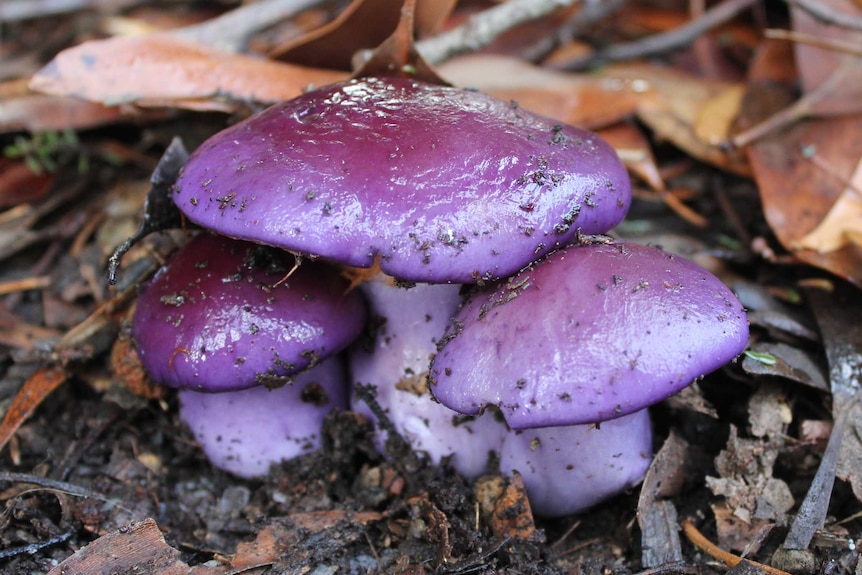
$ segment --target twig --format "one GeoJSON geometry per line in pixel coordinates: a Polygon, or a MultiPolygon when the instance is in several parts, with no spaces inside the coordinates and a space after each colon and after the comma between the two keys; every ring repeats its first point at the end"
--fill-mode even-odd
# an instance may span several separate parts
{"type": "Polygon", "coordinates": [[[0,3],[0,21],[4,22],[21,21],[47,16],[67,13],[87,9],[109,7],[113,9],[120,9],[133,4],[138,0],[126,0],[122,2],[115,0],[8,0],[0,3]]]}
{"type": "Polygon", "coordinates": [[[68,531],[42,541],[17,547],[0,550],[0,559],[6,559],[20,555],[27,554],[32,555],[43,549],[66,541],[73,535],[74,531],[68,531]]]}
{"type": "Polygon", "coordinates": [[[545,58],[558,47],[570,42],[585,30],[619,10],[626,4],[627,0],[606,0],[602,2],[588,2],[557,30],[541,39],[523,51],[523,58],[533,62],[539,62],[545,58]]]}
{"type": "Polygon", "coordinates": [[[463,24],[447,32],[417,43],[416,48],[426,61],[432,64],[437,64],[459,54],[476,51],[489,44],[502,33],[520,24],[542,17],[559,9],[573,5],[580,0],[510,0],[495,7],[483,11],[471,17],[463,24]]]}
{"type": "Polygon", "coordinates": [[[320,4],[324,0],[260,0],[260,1],[244,5],[203,23],[182,28],[171,32],[175,36],[197,41],[219,49],[231,52],[239,52],[243,50],[249,38],[258,31],[275,24],[288,17],[320,4]]]}
{"type": "Polygon", "coordinates": [[[608,62],[621,61],[653,55],[688,45],[705,32],[722,24],[732,19],[741,12],[755,4],[759,0],[726,0],[706,11],[700,16],[683,25],[669,31],[651,36],[629,43],[617,44],[563,64],[562,68],[568,70],[583,69],[608,62]]]}
{"type": "Polygon", "coordinates": [[[46,288],[51,285],[52,279],[50,276],[37,276],[22,279],[0,282],[0,295],[4,295],[23,291],[38,290],[46,288]]]}
{"type": "Polygon", "coordinates": [[[835,422],[828,442],[817,471],[806,495],[791,525],[783,545],[783,549],[798,550],[808,549],[816,531],[824,527],[834,485],[843,435],[848,424],[848,416],[852,412],[855,401],[843,406],[841,414],[835,422]]]}
{"type": "Polygon", "coordinates": [[[55,480],[25,473],[0,471],[0,482],[17,483],[27,484],[35,486],[35,489],[27,491],[43,490],[55,492],[82,498],[97,500],[126,511],[130,511],[128,508],[120,504],[120,500],[116,498],[109,498],[94,491],[78,485],[67,482],[55,480]]]}
{"type": "Polygon", "coordinates": [[[760,563],[739,557],[720,548],[707,539],[694,525],[688,518],[682,521],[682,528],[684,533],[691,543],[712,557],[720,561],[730,567],[734,567],[743,561],[747,561],[751,564],[759,568],[769,575],[791,575],[785,571],[760,563]]]}
{"type": "Polygon", "coordinates": [[[766,29],[764,32],[764,37],[770,39],[787,40],[795,43],[834,51],[859,57],[862,56],[862,48],[858,43],[844,40],[837,38],[828,38],[816,35],[781,29],[766,29]]]}
{"type": "Polygon", "coordinates": [[[785,0],[789,5],[799,8],[803,10],[816,19],[824,23],[854,30],[858,30],[862,31],[862,18],[835,10],[829,7],[828,4],[819,0],[785,0]]]}

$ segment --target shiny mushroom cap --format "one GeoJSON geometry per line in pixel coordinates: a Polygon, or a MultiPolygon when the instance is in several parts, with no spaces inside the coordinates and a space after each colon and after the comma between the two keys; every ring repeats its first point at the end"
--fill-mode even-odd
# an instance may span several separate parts
{"type": "Polygon", "coordinates": [[[295,258],[280,250],[210,234],[202,234],[188,242],[142,292],[132,322],[132,335],[143,365],[154,380],[171,387],[209,392],[232,391],[262,385],[277,387],[298,373],[346,347],[362,330],[366,315],[364,302],[360,293],[348,291],[348,282],[334,269],[319,263],[306,262],[288,276],[295,258]]]}
{"type": "Polygon", "coordinates": [[[431,370],[432,392],[441,403],[461,413],[476,414],[489,404],[498,406],[512,429],[518,429],[600,422],[638,411],[669,396],[742,353],[748,338],[748,322],[743,308],[731,291],[709,272],[680,257],[655,248],[623,243],[570,247],[558,251],[492,289],[474,294],[453,320],[453,328],[434,359],[431,370]]]}
{"type": "Polygon", "coordinates": [[[320,88],[268,109],[213,136],[196,151],[182,171],[175,187],[174,202],[191,221],[219,233],[359,267],[370,267],[378,256],[383,272],[403,280],[436,283],[475,283],[506,277],[551,250],[569,243],[578,234],[604,233],[622,220],[629,208],[631,192],[626,171],[612,148],[594,134],[555,122],[477,92],[397,78],[362,78],[320,88]]]}

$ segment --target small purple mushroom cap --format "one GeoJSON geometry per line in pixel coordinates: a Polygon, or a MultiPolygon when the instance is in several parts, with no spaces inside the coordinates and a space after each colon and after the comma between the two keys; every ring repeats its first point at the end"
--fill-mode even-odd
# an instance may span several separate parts
{"type": "Polygon", "coordinates": [[[570,242],[579,230],[586,235],[606,232],[624,218],[632,195],[627,173],[613,149],[593,133],[557,123],[481,93],[398,78],[364,78],[326,86],[272,107],[213,136],[196,151],[185,166],[175,186],[174,201],[190,220],[217,233],[323,257],[351,266],[370,267],[379,255],[381,270],[402,280],[436,283],[472,283],[506,277],[547,252],[570,242]]]}
{"type": "Polygon", "coordinates": [[[506,437],[500,455],[501,470],[507,475],[516,469],[522,476],[533,512],[538,516],[553,517],[577,513],[638,484],[644,477],[652,458],[652,435],[649,412],[645,409],[604,423],[599,426],[588,424],[540,428],[510,432],[506,437]]]}
{"type": "Polygon", "coordinates": [[[324,418],[334,408],[346,409],[347,389],[344,371],[339,358],[331,358],[311,369],[296,376],[292,382],[273,390],[261,386],[232,392],[212,393],[184,390],[179,393],[181,419],[188,425],[210,461],[217,467],[239,476],[250,477],[265,475],[272,464],[317,450],[321,444],[321,429],[324,418]]]}
{"type": "Polygon", "coordinates": [[[615,243],[571,247],[557,251],[489,291],[475,293],[453,320],[454,329],[436,356],[431,369],[432,391],[440,402],[464,414],[477,414],[487,405],[498,405],[512,429],[520,429],[606,421],[642,409],[671,395],[740,354],[747,344],[748,324],[744,310],[732,292],[713,275],[679,256],[636,244],[615,243]]]}
{"type": "Polygon", "coordinates": [[[274,387],[284,383],[288,377],[343,349],[362,331],[366,315],[361,294],[348,291],[348,282],[335,270],[319,263],[305,262],[285,280],[286,275],[294,264],[294,258],[286,252],[224,237],[202,234],[188,242],[142,292],[132,321],[132,332],[143,366],[154,380],[172,387],[210,392],[233,391],[263,384],[274,387]]]}

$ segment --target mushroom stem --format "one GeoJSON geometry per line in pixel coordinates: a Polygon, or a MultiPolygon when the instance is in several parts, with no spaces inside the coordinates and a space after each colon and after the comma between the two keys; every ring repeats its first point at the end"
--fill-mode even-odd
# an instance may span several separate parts
{"type": "Polygon", "coordinates": [[[334,357],[295,377],[292,382],[274,390],[260,386],[242,390],[219,393],[209,393],[182,389],[179,394],[181,419],[188,425],[210,461],[217,467],[242,477],[265,476],[271,465],[317,450],[321,444],[321,426],[326,415],[334,408],[345,409],[348,402],[344,369],[340,357],[334,357]]]}
{"type": "Polygon", "coordinates": [[[526,486],[532,510],[536,515],[548,517],[560,516],[579,512],[640,483],[644,476],[651,460],[652,448],[652,433],[648,410],[644,409],[625,416],[599,424],[588,424],[530,429],[510,432],[506,437],[501,452],[501,471],[506,475],[518,470],[526,486]]]}
{"type": "MultiPolygon", "coordinates": [[[[408,289],[395,287],[381,274],[375,278],[360,285],[368,300],[373,313],[381,322],[370,351],[356,345],[349,353],[349,363],[354,384],[374,385],[377,389],[376,399],[386,412],[395,429],[419,452],[424,453],[433,463],[439,463],[442,458],[451,456],[449,463],[466,477],[474,477],[486,471],[490,453],[499,451],[506,428],[489,413],[482,416],[465,416],[434,402],[427,388],[428,368],[446,324],[455,313],[461,300],[459,284],[420,284],[408,289]]],[[[353,409],[376,421],[369,407],[354,398],[353,409]]],[[[376,441],[381,451],[386,439],[386,433],[378,427],[376,441]]]]}

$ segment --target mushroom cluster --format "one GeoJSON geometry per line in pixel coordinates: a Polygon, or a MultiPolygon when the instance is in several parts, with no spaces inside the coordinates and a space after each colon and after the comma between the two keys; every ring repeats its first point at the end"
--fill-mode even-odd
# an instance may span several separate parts
{"type": "MultiPolygon", "coordinates": [[[[199,280],[196,272],[174,272],[189,246],[144,293],[135,318],[135,337],[146,368],[158,381],[183,388],[183,413],[203,443],[210,434],[201,428],[238,408],[241,398],[218,401],[206,393],[250,387],[247,382],[296,385],[328,363],[322,359],[343,349],[364,323],[362,293],[374,328],[371,345],[353,345],[346,356],[349,382],[374,386],[392,427],[435,462],[445,458],[468,478],[481,474],[497,458],[504,473],[522,472],[537,513],[551,515],[582,509],[641,480],[651,455],[650,424],[645,408],[733,358],[744,349],[748,327],[741,306],[719,280],[690,263],[656,249],[626,244],[585,241],[586,236],[606,233],[625,217],[631,198],[628,175],[612,148],[593,133],[558,123],[480,93],[400,78],[361,78],[327,86],[268,109],[213,136],[192,155],[175,185],[173,200],[189,220],[230,240],[208,235],[201,242],[224,242],[211,250],[225,252],[218,272],[199,280]],[[276,272],[247,270],[248,254],[229,259],[226,253],[254,251],[256,244],[275,247],[288,260],[276,272]],[[309,301],[336,314],[334,324],[318,315],[320,330],[272,319],[301,313],[309,301]],[[221,289],[247,284],[256,296],[234,296],[239,303],[227,310],[228,295],[204,295],[195,282],[216,285],[221,289]],[[333,275],[332,266],[378,268],[354,290],[333,275]],[[184,314],[173,337],[156,336],[152,323],[171,324],[184,314]],[[192,321],[191,299],[207,302],[215,309],[192,321]],[[290,287],[291,303],[277,304],[269,295],[290,287]],[[303,263],[290,273],[283,270],[292,259],[303,263]],[[267,320],[254,316],[257,304],[266,309],[267,320]],[[586,453],[605,453],[585,466],[586,453]],[[242,279],[221,281],[233,269],[242,279]]],[[[236,473],[253,476],[288,454],[260,449],[252,466],[228,468],[236,473]]],[[[268,408],[267,391],[256,390],[255,409],[268,408]]],[[[319,383],[325,397],[337,406],[340,393],[319,383]]],[[[245,433],[251,418],[236,418],[234,434],[245,433]]],[[[276,431],[268,438],[283,442],[290,432],[276,431]]],[[[360,402],[351,407],[375,418],[360,402]]]]}
{"type": "Polygon", "coordinates": [[[211,461],[217,466],[245,477],[266,473],[272,463],[316,449],[320,444],[319,432],[324,417],[334,407],[347,408],[347,382],[342,365],[334,356],[357,337],[366,322],[366,306],[358,293],[348,293],[348,284],[333,267],[311,262],[286,278],[294,258],[285,252],[204,232],[185,244],[140,295],[133,317],[132,333],[143,367],[158,382],[179,389],[180,415],[188,424],[211,461]]]}

